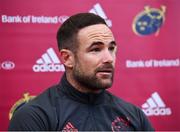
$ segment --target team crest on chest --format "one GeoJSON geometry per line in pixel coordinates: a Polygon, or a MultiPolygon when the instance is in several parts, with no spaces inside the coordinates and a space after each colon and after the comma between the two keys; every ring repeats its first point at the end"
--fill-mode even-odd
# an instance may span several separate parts
{"type": "Polygon", "coordinates": [[[120,117],[116,117],[114,121],[112,122],[111,127],[113,132],[123,130],[127,130],[129,128],[130,124],[130,120],[127,118],[120,117]]]}

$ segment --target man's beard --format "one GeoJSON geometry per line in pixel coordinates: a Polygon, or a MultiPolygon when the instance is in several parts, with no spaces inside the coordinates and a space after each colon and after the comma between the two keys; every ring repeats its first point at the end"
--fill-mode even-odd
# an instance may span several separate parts
{"type": "Polygon", "coordinates": [[[113,64],[106,63],[108,64],[104,64],[103,66],[97,68],[94,72],[95,73],[91,73],[91,75],[87,75],[86,73],[81,70],[81,66],[77,64],[79,63],[77,62],[76,61],[77,65],[76,63],[74,70],[73,68],[73,76],[76,81],[82,86],[88,89],[93,90],[107,89],[107,88],[111,87],[113,82],[114,69],[112,65],[113,64]],[[101,78],[97,78],[96,73],[106,68],[110,68],[113,69],[112,71],[112,75],[110,79],[109,77],[110,81],[111,82],[107,83],[103,82],[103,79],[101,78]]]}

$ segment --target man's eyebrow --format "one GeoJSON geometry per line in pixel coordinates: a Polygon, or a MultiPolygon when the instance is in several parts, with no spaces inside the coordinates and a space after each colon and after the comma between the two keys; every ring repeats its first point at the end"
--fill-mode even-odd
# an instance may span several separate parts
{"type": "MultiPolygon", "coordinates": [[[[100,41],[96,41],[94,42],[89,46],[91,47],[100,45],[104,45],[104,43],[100,41]]],[[[114,41],[112,41],[108,44],[111,45],[116,46],[116,42],[114,41]]]]}
{"type": "Polygon", "coordinates": [[[115,45],[117,45],[115,41],[111,41],[110,44],[111,45],[117,46],[115,45]]]}
{"type": "Polygon", "coordinates": [[[103,45],[103,42],[99,41],[97,41],[93,42],[90,46],[91,47],[101,45],[103,45]]]}

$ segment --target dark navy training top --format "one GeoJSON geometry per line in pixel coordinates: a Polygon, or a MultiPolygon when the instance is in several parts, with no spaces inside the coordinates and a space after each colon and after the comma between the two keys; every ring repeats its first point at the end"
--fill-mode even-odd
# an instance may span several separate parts
{"type": "Polygon", "coordinates": [[[19,130],[23,131],[23,130],[27,131],[31,130],[35,131],[46,130],[58,131],[56,130],[65,131],[121,131],[123,130],[128,131],[132,131],[136,130],[141,131],[150,131],[154,130],[148,120],[144,113],[137,107],[133,105],[122,100],[108,92],[109,91],[104,90],[100,93],[96,94],[88,93],[82,93],[76,90],[67,80],[65,74],[61,81],[58,85],[51,87],[38,96],[34,99],[17,110],[14,114],[10,122],[9,126],[9,130],[19,130]]]}

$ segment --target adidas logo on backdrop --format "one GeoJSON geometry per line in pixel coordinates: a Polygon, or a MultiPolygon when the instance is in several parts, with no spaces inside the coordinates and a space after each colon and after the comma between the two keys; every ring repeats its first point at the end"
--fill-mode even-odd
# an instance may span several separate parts
{"type": "Polygon", "coordinates": [[[142,107],[143,112],[148,116],[162,116],[171,115],[172,113],[170,108],[168,108],[161,98],[157,92],[154,92],[151,97],[147,99],[146,103],[143,104],[142,107]]]}
{"type": "Polygon", "coordinates": [[[35,65],[33,67],[33,71],[36,72],[56,72],[65,71],[65,69],[63,65],[58,58],[54,50],[52,49],[54,48],[50,48],[48,49],[47,49],[46,53],[45,53],[37,60],[35,65]]]}
{"type": "Polygon", "coordinates": [[[88,12],[93,13],[100,16],[105,20],[107,25],[110,27],[112,27],[112,21],[108,19],[103,9],[99,3],[95,4],[91,10],[88,12]]]}

